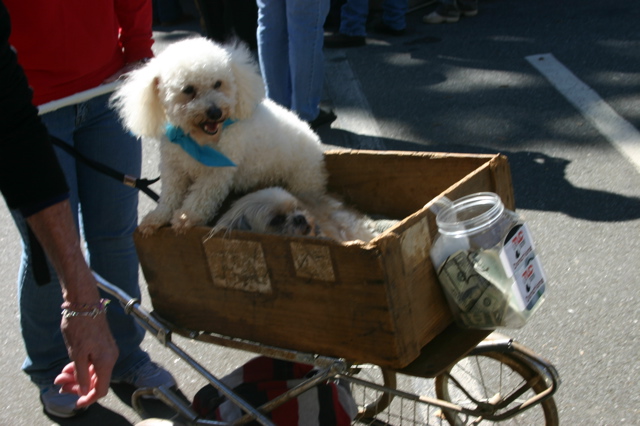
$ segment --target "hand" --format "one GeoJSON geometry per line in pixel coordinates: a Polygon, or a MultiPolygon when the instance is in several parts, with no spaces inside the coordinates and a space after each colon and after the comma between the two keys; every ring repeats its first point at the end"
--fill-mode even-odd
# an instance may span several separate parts
{"type": "Polygon", "coordinates": [[[120,79],[124,79],[127,74],[141,67],[148,62],[149,58],[145,58],[138,61],[125,64],[122,68],[112,75],[103,81],[103,84],[108,84],[120,79]]]}
{"type": "Polygon", "coordinates": [[[101,314],[94,318],[88,317],[81,317],[63,318],[61,328],[67,344],[70,359],[73,361],[64,368],[61,374],[56,377],[54,383],[62,386],[62,391],[80,396],[77,405],[78,409],[92,404],[108,393],[112,370],[118,356],[118,350],[109,330],[105,315],[101,314]]]}
{"type": "MultiPolygon", "coordinates": [[[[84,316],[62,318],[61,328],[72,363],[66,366],[61,375],[57,377],[55,383],[63,385],[63,390],[79,395],[78,407],[90,405],[108,392],[112,370],[118,355],[118,350],[109,328],[105,314],[99,314],[95,318],[84,316]]],[[[48,207],[28,217],[27,221],[39,240],[58,273],[65,302],[76,304],[95,304],[100,298],[99,292],[94,275],[85,260],[71,212],[69,201],[65,200],[48,207]]]]}

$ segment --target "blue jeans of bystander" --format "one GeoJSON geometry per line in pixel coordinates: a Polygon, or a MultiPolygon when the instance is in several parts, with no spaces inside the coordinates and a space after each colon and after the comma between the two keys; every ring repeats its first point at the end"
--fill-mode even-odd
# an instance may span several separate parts
{"type": "Polygon", "coordinates": [[[324,56],[322,51],[324,33],[323,26],[330,7],[329,0],[310,1],[306,0],[258,0],[258,21],[257,38],[261,72],[266,85],[267,97],[280,104],[294,111],[304,120],[310,121],[318,117],[324,77],[324,56]]]}
{"type": "MultiPolygon", "coordinates": [[[[132,236],[137,224],[138,192],[78,162],[68,154],[55,148],[69,185],[71,207],[78,212],[77,220],[86,244],[87,253],[92,269],[133,297],[140,297],[138,282],[138,261],[132,236]]],[[[23,369],[34,383],[41,385],[51,384],[56,376],[69,361],[67,352],[60,330],[62,300],[60,286],[54,271],[49,264],[52,282],[41,286],[36,284],[32,269],[26,223],[19,213],[12,212],[23,239],[23,249],[18,292],[22,332],[27,354],[23,369]]],[[[141,168],[141,145],[137,139],[124,131],[114,112],[108,108],[108,96],[104,95],[77,105],[65,107],[42,116],[43,121],[52,135],[73,146],[87,157],[112,167],[120,172],[139,177],[141,168]]],[[[150,358],[139,346],[144,336],[144,331],[131,316],[126,314],[118,303],[111,303],[107,314],[111,330],[119,347],[120,354],[113,373],[115,379],[150,358]]]]}
{"type": "MultiPolygon", "coordinates": [[[[369,13],[369,0],[349,0],[342,6],[340,18],[341,20],[339,32],[349,36],[367,36],[366,27],[367,17],[369,13]]],[[[406,28],[406,15],[408,8],[408,0],[384,0],[382,6],[383,10],[382,17],[383,23],[395,30],[402,30],[406,28]]]]}

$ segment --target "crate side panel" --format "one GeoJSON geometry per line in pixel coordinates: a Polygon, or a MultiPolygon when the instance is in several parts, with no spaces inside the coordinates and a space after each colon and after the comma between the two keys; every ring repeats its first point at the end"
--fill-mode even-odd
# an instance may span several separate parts
{"type": "MultiPolygon", "coordinates": [[[[386,285],[381,273],[378,256],[375,252],[364,250],[359,245],[345,246],[324,242],[330,256],[334,280],[310,278],[305,270],[301,275],[297,272],[291,248],[292,244],[306,244],[323,247],[323,241],[314,239],[312,243],[299,239],[290,239],[244,233],[235,233],[227,239],[213,237],[204,244],[223,247],[241,241],[261,244],[269,275],[270,291],[239,286],[229,282],[217,286],[215,272],[204,274],[191,274],[187,280],[182,278],[189,268],[176,265],[161,252],[179,244],[180,237],[163,236],[163,244],[153,244],[150,239],[142,249],[146,252],[141,258],[155,310],[165,319],[181,328],[217,333],[281,347],[391,366],[400,355],[387,300],[386,285]],[[169,274],[174,268],[180,271],[169,274]]],[[[190,250],[196,251],[201,242],[192,238],[190,250]]],[[[251,281],[253,271],[248,269],[246,278],[251,281]]],[[[245,271],[241,270],[235,278],[241,279],[245,271]]],[[[224,275],[227,281],[233,280],[233,275],[224,275]]]]}

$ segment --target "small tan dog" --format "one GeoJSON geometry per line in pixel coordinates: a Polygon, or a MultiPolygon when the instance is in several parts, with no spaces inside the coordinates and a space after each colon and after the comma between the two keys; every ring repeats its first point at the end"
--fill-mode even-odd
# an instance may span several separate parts
{"type": "Polygon", "coordinates": [[[256,191],[242,197],[233,203],[230,209],[218,220],[213,229],[212,233],[225,229],[230,230],[235,229],[263,233],[272,233],[291,236],[315,236],[329,238],[339,242],[356,241],[368,242],[378,234],[373,230],[371,219],[353,209],[347,207],[337,199],[328,195],[311,199],[304,199],[297,197],[280,187],[271,187],[256,191]]]}
{"type": "Polygon", "coordinates": [[[160,149],[161,196],[157,207],[141,220],[139,230],[146,235],[169,223],[178,232],[183,232],[193,226],[206,224],[214,218],[222,202],[231,191],[244,192],[256,187],[282,185],[296,195],[321,196],[325,193],[327,175],[324,165],[323,151],[318,136],[294,113],[265,98],[264,84],[249,50],[242,44],[222,47],[202,37],[175,42],[139,70],[133,71],[112,98],[126,128],[138,136],[158,141],[160,149]]]}

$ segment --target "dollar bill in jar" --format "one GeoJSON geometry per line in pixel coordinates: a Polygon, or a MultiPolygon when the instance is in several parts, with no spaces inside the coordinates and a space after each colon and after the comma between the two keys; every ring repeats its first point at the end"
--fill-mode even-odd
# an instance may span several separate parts
{"type": "MultiPolygon", "coordinates": [[[[456,316],[460,323],[466,327],[487,329],[496,328],[504,325],[505,314],[508,308],[508,297],[500,287],[492,281],[498,278],[486,272],[495,272],[493,268],[489,271],[489,266],[496,266],[494,261],[488,264],[485,250],[476,250],[474,251],[459,251],[450,256],[444,263],[440,269],[438,275],[439,280],[449,300],[454,303],[457,309],[456,316]]],[[[492,252],[489,259],[493,260],[492,252]]]]}
{"type": "Polygon", "coordinates": [[[453,301],[460,311],[465,312],[469,311],[488,287],[491,284],[479,274],[474,268],[473,262],[466,251],[458,251],[447,258],[441,267],[438,273],[439,280],[449,298],[453,301]]]}

